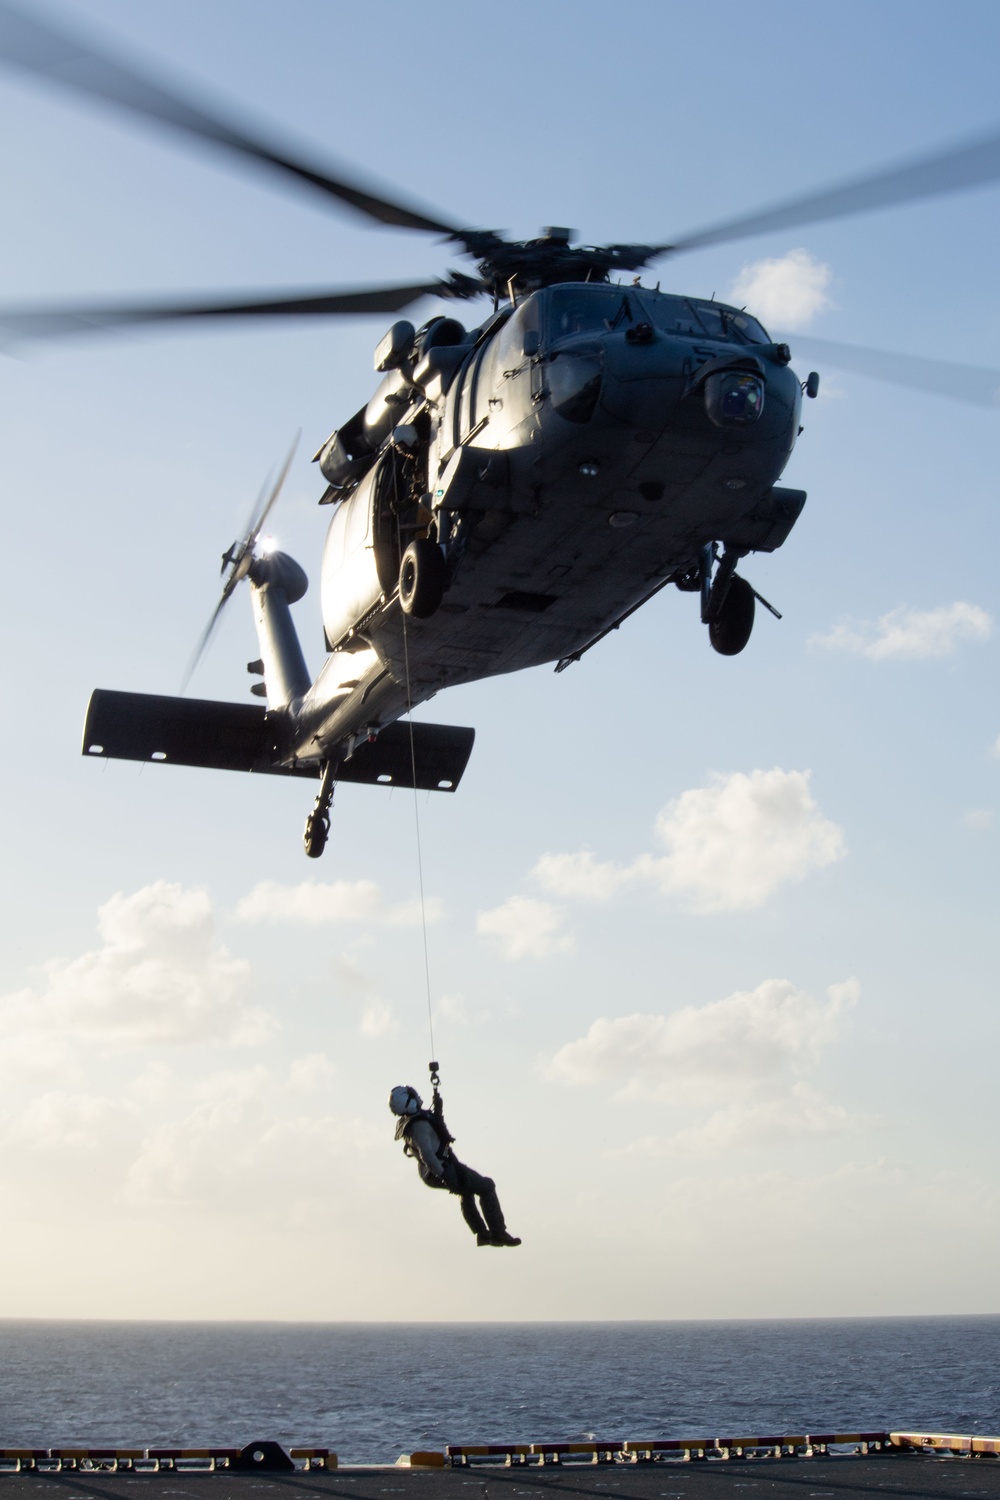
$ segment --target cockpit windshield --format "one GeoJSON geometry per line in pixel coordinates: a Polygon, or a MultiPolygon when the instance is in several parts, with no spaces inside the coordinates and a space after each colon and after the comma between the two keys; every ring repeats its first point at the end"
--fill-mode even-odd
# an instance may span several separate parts
{"type": "Polygon", "coordinates": [[[581,283],[553,288],[549,294],[548,333],[552,340],[586,332],[602,333],[623,323],[627,324],[643,316],[628,305],[628,289],[602,284],[593,285],[581,283]]]}
{"type": "Polygon", "coordinates": [[[648,322],[663,332],[698,339],[755,344],[769,344],[769,336],[757,320],[743,311],[717,302],[660,293],[641,287],[581,283],[554,287],[548,293],[548,338],[554,340],[582,333],[600,333],[641,321],[648,322]]]}
{"type": "Polygon", "coordinates": [[[662,331],[692,337],[723,341],[766,344],[770,342],[769,336],[757,320],[745,312],[717,302],[662,294],[653,294],[639,290],[638,295],[642,300],[643,315],[662,331]]]}

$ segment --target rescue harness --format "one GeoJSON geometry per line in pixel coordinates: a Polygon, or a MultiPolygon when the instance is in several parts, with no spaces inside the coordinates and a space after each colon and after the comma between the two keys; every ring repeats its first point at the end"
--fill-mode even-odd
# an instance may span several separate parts
{"type": "Polygon", "coordinates": [[[431,1109],[423,1109],[401,1117],[398,1121],[395,1132],[395,1139],[404,1141],[404,1155],[412,1157],[416,1154],[409,1144],[409,1135],[413,1125],[418,1121],[423,1120],[430,1124],[440,1140],[439,1155],[443,1161],[451,1155],[451,1147],[455,1139],[448,1129],[443,1116],[443,1103],[439,1087],[440,1081],[437,1061],[432,1061],[429,1065],[430,1079],[433,1091],[431,1109]]]}

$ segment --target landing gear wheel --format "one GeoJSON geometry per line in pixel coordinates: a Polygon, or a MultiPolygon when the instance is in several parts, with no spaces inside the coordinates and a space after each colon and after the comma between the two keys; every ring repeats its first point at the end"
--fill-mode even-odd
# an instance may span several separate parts
{"type": "Polygon", "coordinates": [[[399,599],[403,611],[414,618],[423,619],[431,617],[437,610],[442,600],[447,580],[446,566],[441,548],[429,538],[416,538],[407,547],[401,562],[399,580],[399,599]]]}
{"type": "Polygon", "coordinates": [[[313,812],[307,817],[303,841],[306,855],[311,858],[319,858],[324,850],[329,836],[330,824],[329,817],[313,812]]]}
{"type": "Polygon", "coordinates": [[[709,624],[709,634],[711,645],[718,653],[728,656],[739,654],[746,647],[752,632],[755,613],[755,594],[749,582],[735,574],[731,581],[718,617],[709,624]]]}
{"type": "Polygon", "coordinates": [[[330,812],[334,794],[337,763],[329,760],[323,767],[320,789],[311,811],[306,820],[303,842],[306,855],[311,858],[319,858],[325,849],[330,829],[330,812]]]}

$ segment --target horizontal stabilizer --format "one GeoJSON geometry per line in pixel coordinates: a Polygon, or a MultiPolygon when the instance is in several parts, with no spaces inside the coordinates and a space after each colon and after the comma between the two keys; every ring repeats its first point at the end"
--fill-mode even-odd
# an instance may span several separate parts
{"type": "MultiPolygon", "coordinates": [[[[273,724],[263,706],[100,690],[93,691],[84,730],[83,753],[90,756],[270,774],[319,778],[319,765],[288,766],[278,763],[273,724]]],[[[363,741],[337,769],[337,781],[455,791],[466,767],[475,737],[474,729],[445,725],[397,722],[384,727],[373,742],[363,741]]]]}

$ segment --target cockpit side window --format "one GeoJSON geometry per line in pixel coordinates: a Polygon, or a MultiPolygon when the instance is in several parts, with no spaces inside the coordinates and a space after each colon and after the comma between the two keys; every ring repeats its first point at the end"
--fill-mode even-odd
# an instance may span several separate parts
{"type": "Polygon", "coordinates": [[[704,332],[713,340],[724,341],[727,337],[727,331],[723,314],[719,307],[699,302],[692,302],[692,306],[694,313],[704,332]]]}
{"type": "Polygon", "coordinates": [[[766,344],[771,342],[770,337],[758,320],[743,311],[737,311],[733,309],[726,309],[727,320],[732,327],[750,342],[766,344]]]}

